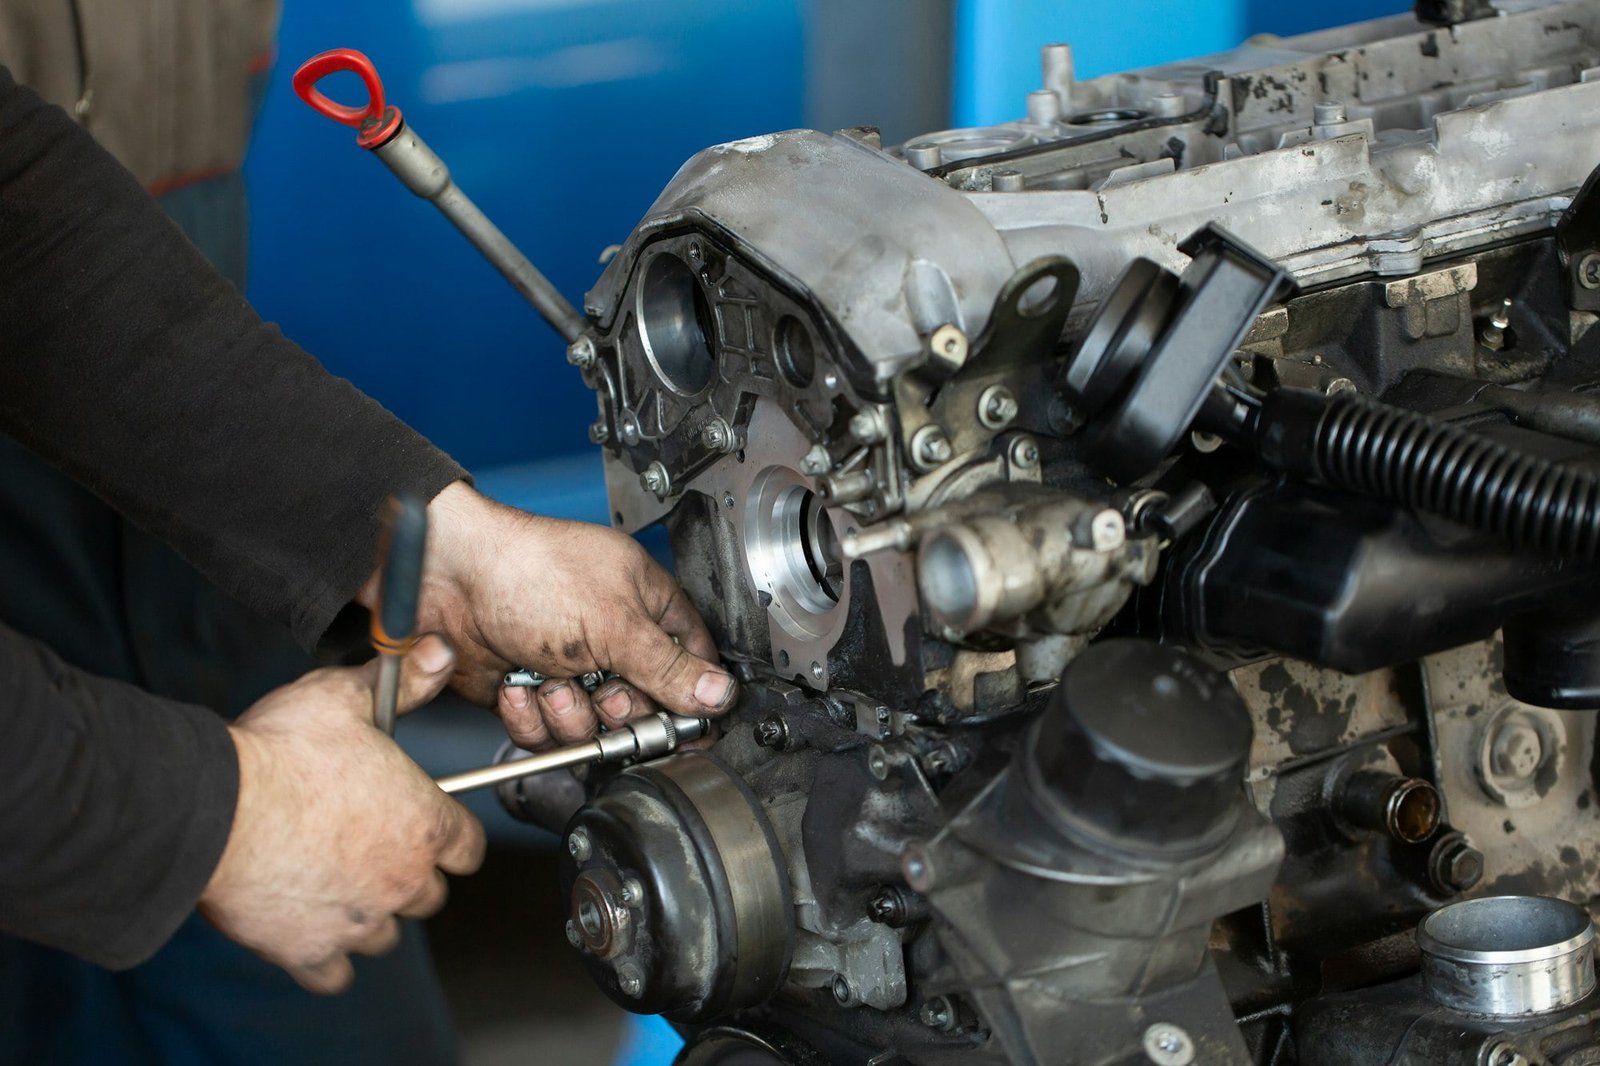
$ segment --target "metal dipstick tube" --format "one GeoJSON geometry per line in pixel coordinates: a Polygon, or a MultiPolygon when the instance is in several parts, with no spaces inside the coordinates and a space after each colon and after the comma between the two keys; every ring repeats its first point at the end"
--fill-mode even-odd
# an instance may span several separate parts
{"type": "Polygon", "coordinates": [[[652,716],[634,721],[582,743],[543,753],[514,758],[485,767],[445,776],[436,780],[438,787],[446,793],[454,794],[492,786],[526,776],[585,764],[652,758],[670,753],[683,743],[706,735],[711,727],[707,719],[659,712],[652,716]]]}
{"type": "Polygon", "coordinates": [[[399,109],[388,105],[374,65],[366,55],[353,49],[339,48],[321,53],[304,63],[295,73],[292,87],[310,107],[331,119],[358,129],[357,145],[373,152],[412,192],[434,204],[569,344],[585,330],[585,318],[453,182],[447,166],[404,122],[399,109]],[[334,72],[352,72],[361,78],[369,95],[364,106],[341,105],[315,89],[318,81],[334,72]]]}

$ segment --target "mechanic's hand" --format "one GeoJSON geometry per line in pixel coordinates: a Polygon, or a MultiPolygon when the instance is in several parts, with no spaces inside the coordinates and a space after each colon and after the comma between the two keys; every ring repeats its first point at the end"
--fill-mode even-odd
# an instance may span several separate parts
{"type": "MultiPolygon", "coordinates": [[[[282,967],[310,992],[331,993],[343,989],[354,975],[347,953],[379,954],[392,948],[400,937],[396,916],[421,917],[438,910],[447,896],[443,872],[466,875],[479,867],[484,849],[483,829],[466,809],[444,793],[374,724],[374,687],[377,663],[365,667],[318,670],[265,696],[230,727],[239,760],[240,784],[232,829],[222,857],[200,900],[200,909],[223,933],[282,967]]],[[[456,658],[441,637],[430,635],[421,639],[403,664],[399,710],[410,711],[435,696],[449,680],[456,658]]]]}
{"type": "Polygon", "coordinates": [[[737,692],[733,677],[717,663],[716,645],[676,581],[630,537],[606,527],[536,516],[492,502],[459,481],[443,490],[429,505],[429,543],[420,613],[423,626],[448,634],[460,654],[455,685],[469,700],[497,707],[512,740],[527,749],[580,741],[594,734],[600,720],[611,726],[653,712],[657,706],[688,716],[717,715],[731,708],[737,692]],[[536,690],[499,687],[505,670],[523,666],[552,678],[536,690]],[[574,678],[598,669],[621,675],[589,695],[574,678]]]}

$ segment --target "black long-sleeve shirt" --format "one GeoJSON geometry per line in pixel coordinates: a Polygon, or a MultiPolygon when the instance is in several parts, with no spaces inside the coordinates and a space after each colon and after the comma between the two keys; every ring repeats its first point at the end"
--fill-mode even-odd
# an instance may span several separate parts
{"type": "MultiPolygon", "coordinates": [[[[126,171],[60,110],[44,103],[0,69],[0,429],[58,466],[143,527],[167,540],[219,586],[316,647],[373,569],[379,509],[387,495],[410,491],[429,498],[465,472],[380,406],[261,322],[238,292],[218,276],[126,171]]],[[[132,965],[152,953],[192,909],[227,841],[238,785],[237,764],[225,724],[214,715],[71,669],[37,643],[0,627],[0,930],[49,944],[112,967],[132,965]]]]}

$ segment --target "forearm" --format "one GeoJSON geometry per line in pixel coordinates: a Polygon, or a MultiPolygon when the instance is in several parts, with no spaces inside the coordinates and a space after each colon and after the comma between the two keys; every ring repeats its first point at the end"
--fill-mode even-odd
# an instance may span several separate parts
{"type": "Polygon", "coordinates": [[[122,683],[90,676],[68,666],[40,644],[0,626],[0,931],[49,945],[115,969],[135,964],[157,949],[192,910],[228,841],[239,781],[234,748],[224,721],[206,710],[161,700],[122,683]]]}
{"type": "Polygon", "coordinates": [[[378,516],[384,498],[399,491],[432,496],[464,472],[382,408],[260,321],[242,297],[212,270],[123,169],[60,111],[43,104],[0,72],[0,430],[11,434],[173,546],[220,586],[264,614],[291,626],[304,644],[314,644],[372,571],[378,516]]]}

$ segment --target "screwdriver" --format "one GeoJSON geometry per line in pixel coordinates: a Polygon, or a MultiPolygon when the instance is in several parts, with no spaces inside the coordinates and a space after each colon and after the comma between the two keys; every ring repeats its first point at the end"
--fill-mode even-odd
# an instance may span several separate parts
{"type": "Polygon", "coordinates": [[[539,773],[585,764],[651,758],[672,752],[683,743],[707,735],[712,725],[708,719],[659,712],[616,727],[585,742],[538,754],[526,755],[485,767],[436,778],[436,783],[443,792],[454,794],[494,785],[539,773]]]}
{"type": "Polygon", "coordinates": [[[394,734],[402,661],[415,642],[418,604],[427,532],[426,504],[416,495],[404,494],[389,499],[385,510],[379,549],[382,570],[377,607],[372,616],[372,644],[379,657],[379,670],[375,699],[375,723],[387,736],[394,734]]]}

